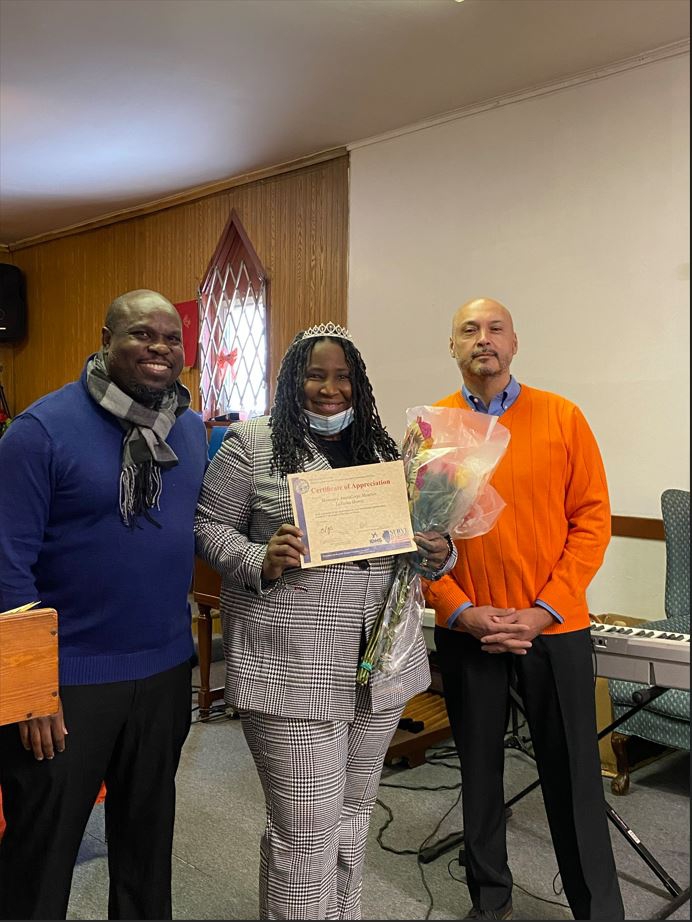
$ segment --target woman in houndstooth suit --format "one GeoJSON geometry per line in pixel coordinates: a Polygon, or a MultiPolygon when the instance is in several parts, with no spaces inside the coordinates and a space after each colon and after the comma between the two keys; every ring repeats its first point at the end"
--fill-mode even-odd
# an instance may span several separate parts
{"type": "MultiPolygon", "coordinates": [[[[385,755],[406,701],[429,686],[430,678],[425,643],[417,625],[408,660],[395,678],[375,672],[368,687],[355,684],[359,659],[391,582],[395,561],[390,556],[301,570],[302,534],[293,524],[286,474],[397,459],[397,446],[381,424],[362,359],[347,331],[330,323],[298,334],[283,358],[272,415],[232,425],[208,470],[200,498],[195,529],[198,553],[222,574],[221,607],[226,665],[226,701],[241,714],[244,732],[258,771],[266,799],[267,821],[260,848],[260,919],[359,919],[363,866],[369,824],[385,755]]],[[[449,544],[441,535],[415,535],[420,553],[439,576],[452,564],[449,544]]]]}

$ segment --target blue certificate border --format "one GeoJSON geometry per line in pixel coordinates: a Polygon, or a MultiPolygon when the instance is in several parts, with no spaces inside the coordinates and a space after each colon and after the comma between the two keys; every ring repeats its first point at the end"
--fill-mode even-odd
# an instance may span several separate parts
{"type": "Polygon", "coordinates": [[[402,549],[411,550],[409,540],[397,542],[392,542],[385,544],[374,544],[364,547],[324,553],[320,555],[320,559],[326,561],[338,560],[343,557],[351,557],[363,554],[368,556],[375,557],[384,556],[388,553],[395,553],[402,549]]]}

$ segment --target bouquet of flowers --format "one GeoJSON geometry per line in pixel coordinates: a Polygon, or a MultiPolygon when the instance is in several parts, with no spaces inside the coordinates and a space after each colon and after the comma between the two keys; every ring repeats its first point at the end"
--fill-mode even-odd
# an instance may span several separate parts
{"type": "MultiPolygon", "coordinates": [[[[456,539],[477,537],[491,530],[506,503],[488,483],[509,443],[510,433],[494,416],[453,408],[423,406],[407,409],[407,427],[402,449],[413,532],[438,532],[456,539]]],[[[367,684],[374,670],[391,676],[399,672],[416,640],[425,607],[421,582],[421,565],[416,562],[416,554],[399,557],[391,589],[377,619],[357,674],[358,684],[367,684]]]]}

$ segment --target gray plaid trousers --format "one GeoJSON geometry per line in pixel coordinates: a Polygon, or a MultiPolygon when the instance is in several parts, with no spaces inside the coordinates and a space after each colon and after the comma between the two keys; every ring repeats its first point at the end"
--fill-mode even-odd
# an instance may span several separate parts
{"type": "Polygon", "coordinates": [[[354,721],[321,721],[280,717],[254,712],[241,713],[243,728],[263,786],[268,817],[260,848],[260,919],[360,919],[363,869],[370,819],[377,794],[384,758],[404,706],[373,714],[368,689],[357,686],[354,721]]]}

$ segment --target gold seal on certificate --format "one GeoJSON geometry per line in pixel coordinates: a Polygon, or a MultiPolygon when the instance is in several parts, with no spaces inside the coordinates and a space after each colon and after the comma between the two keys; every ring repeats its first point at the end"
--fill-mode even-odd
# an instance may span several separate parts
{"type": "Polygon", "coordinates": [[[373,464],[289,474],[288,481],[295,524],[302,530],[307,552],[301,559],[301,567],[306,568],[382,556],[389,556],[415,551],[403,465],[400,460],[373,464]]]}

